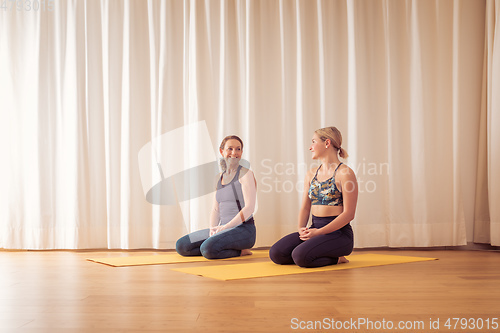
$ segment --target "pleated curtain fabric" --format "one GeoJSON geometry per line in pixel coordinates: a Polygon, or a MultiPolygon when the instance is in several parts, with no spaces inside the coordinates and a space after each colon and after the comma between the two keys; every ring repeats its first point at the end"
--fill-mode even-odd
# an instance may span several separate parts
{"type": "Polygon", "coordinates": [[[500,191],[500,177],[497,170],[500,170],[500,135],[496,129],[500,127],[500,100],[498,94],[500,88],[500,0],[486,0],[486,6],[484,59],[483,68],[483,82],[478,151],[477,165],[476,192],[473,240],[478,243],[484,243],[496,245],[500,244],[500,207],[498,203],[500,191]]]}
{"type": "MultiPolygon", "coordinates": [[[[500,245],[500,226],[499,134],[500,122],[498,88],[500,79],[499,2],[470,0],[402,1],[396,0],[352,1],[336,0],[158,1],[110,1],[56,1],[52,10],[0,9],[0,248],[19,249],[150,248],[173,249],[178,238],[188,232],[207,227],[213,193],[167,205],[152,204],[146,198],[139,151],[161,136],[193,124],[203,124],[216,159],[220,142],[225,135],[238,134],[245,142],[243,158],[249,161],[258,182],[257,246],[269,246],[285,234],[295,231],[305,171],[316,166],[308,150],[314,129],[332,125],[340,128],[349,157],[345,162],[357,173],[360,194],[354,223],[356,247],[390,246],[397,247],[455,246],[474,241],[500,245]]],[[[205,145],[185,135],[175,142],[182,155],[169,154],[158,145],[154,153],[187,169],[189,156],[198,156],[205,145]]]]}

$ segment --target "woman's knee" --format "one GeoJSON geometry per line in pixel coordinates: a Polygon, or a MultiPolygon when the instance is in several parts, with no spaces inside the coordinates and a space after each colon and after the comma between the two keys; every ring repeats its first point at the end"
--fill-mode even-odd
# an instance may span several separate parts
{"type": "Polygon", "coordinates": [[[208,259],[217,259],[218,257],[218,250],[217,252],[214,248],[215,242],[211,241],[214,239],[209,239],[201,244],[200,249],[202,256],[208,259]]]}
{"type": "Polygon", "coordinates": [[[292,253],[292,258],[295,264],[300,267],[307,268],[311,267],[311,260],[307,260],[307,252],[302,249],[304,248],[300,247],[296,247],[292,253]]]}
{"type": "Polygon", "coordinates": [[[282,265],[291,263],[290,262],[290,255],[285,254],[280,247],[279,244],[275,244],[270,248],[269,252],[269,256],[270,258],[274,263],[282,265]]]}
{"type": "Polygon", "coordinates": [[[176,250],[178,254],[185,256],[189,254],[189,244],[190,246],[189,238],[188,238],[185,236],[184,236],[177,240],[176,245],[176,250]]]}

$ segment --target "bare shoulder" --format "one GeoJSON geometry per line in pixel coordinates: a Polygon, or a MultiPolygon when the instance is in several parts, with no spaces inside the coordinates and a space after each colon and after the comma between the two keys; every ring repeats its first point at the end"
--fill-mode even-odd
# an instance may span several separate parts
{"type": "Polygon", "coordinates": [[[252,179],[254,178],[254,174],[253,171],[245,167],[242,167],[240,171],[239,178],[240,180],[247,179],[252,179]]]}
{"type": "Polygon", "coordinates": [[[337,171],[336,176],[337,174],[339,178],[344,179],[351,179],[356,178],[354,170],[347,165],[343,163],[339,168],[337,171]]]}
{"type": "Polygon", "coordinates": [[[244,187],[253,188],[257,185],[257,181],[252,170],[242,167],[241,171],[240,172],[239,180],[240,182],[244,187]]]}

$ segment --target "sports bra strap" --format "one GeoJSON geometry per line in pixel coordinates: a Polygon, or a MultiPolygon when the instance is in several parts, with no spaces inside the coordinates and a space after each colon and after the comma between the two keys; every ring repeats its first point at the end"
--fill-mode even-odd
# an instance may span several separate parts
{"type": "Polygon", "coordinates": [[[313,178],[313,179],[317,177],[317,174],[322,165],[320,165],[317,170],[314,177],[313,178]]]}
{"type": "Polygon", "coordinates": [[[237,171],[233,179],[235,179],[239,180],[239,175],[242,167],[240,164],[237,169],[237,171]]]}
{"type": "MultiPolygon", "coordinates": [[[[343,163],[342,161],[336,168],[334,171],[333,177],[335,177],[336,173],[338,169],[343,163]]],[[[317,177],[317,174],[322,165],[322,163],[318,168],[313,179],[317,177]]]]}
{"type": "Polygon", "coordinates": [[[333,176],[334,178],[338,169],[343,163],[341,162],[337,167],[334,172],[333,176]]]}

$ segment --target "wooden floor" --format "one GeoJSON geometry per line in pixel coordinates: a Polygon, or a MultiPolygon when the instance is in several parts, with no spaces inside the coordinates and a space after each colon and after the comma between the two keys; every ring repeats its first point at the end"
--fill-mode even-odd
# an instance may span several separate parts
{"type": "MultiPolygon", "coordinates": [[[[173,267],[221,264],[220,262],[141,266],[116,268],[86,261],[88,257],[153,254],[160,252],[142,251],[123,252],[25,251],[0,251],[0,332],[257,332],[499,332],[500,318],[500,253],[484,251],[456,251],[452,250],[432,251],[363,250],[352,253],[374,253],[434,257],[440,260],[387,266],[231,281],[220,281],[173,271],[173,267]],[[332,321],[350,321],[341,329],[333,329],[326,325],[332,321]],[[450,327],[445,326],[447,318],[460,318],[462,322],[450,321],[450,327]],[[483,330],[471,329],[473,324],[483,324],[483,330]],[[468,319],[465,329],[461,329],[463,318],[468,319]],[[396,329],[401,321],[408,329],[396,329]]],[[[252,258],[246,262],[267,260],[252,258]]]]}

